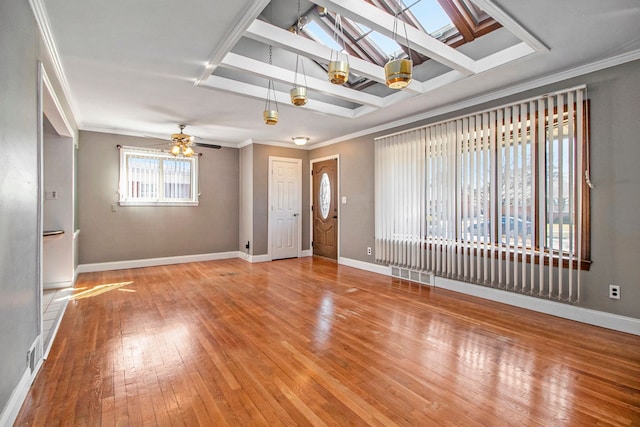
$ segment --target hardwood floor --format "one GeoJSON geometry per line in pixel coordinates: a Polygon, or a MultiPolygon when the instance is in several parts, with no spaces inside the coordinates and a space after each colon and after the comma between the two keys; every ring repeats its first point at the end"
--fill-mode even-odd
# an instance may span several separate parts
{"type": "Polygon", "coordinates": [[[467,425],[471,426],[526,425],[640,425],[640,338],[450,292],[414,284],[342,266],[319,258],[304,258],[251,265],[239,259],[95,273],[81,274],[47,361],[37,377],[19,415],[16,425],[56,426],[251,425],[467,425]]]}

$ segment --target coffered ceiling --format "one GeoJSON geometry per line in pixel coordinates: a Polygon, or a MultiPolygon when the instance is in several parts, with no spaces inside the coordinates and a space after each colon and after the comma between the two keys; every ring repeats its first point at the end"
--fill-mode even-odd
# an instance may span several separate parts
{"type": "MultiPolygon", "coordinates": [[[[409,24],[395,35],[400,45],[407,45],[427,60],[414,67],[414,81],[404,90],[392,90],[385,87],[383,66],[350,54],[349,65],[358,78],[371,83],[357,87],[331,85],[323,68],[333,53],[329,46],[288,30],[297,20],[297,0],[238,0],[231,2],[205,0],[159,1],[32,0],[32,4],[80,129],[136,135],[166,137],[176,131],[178,122],[188,124],[188,131],[204,141],[233,147],[255,142],[293,146],[291,136],[308,136],[313,147],[455,109],[508,93],[512,93],[640,57],[640,5],[634,0],[607,2],[584,0],[513,2],[502,0],[471,0],[474,5],[495,19],[502,27],[455,48],[409,24]],[[288,93],[294,82],[296,55],[303,57],[310,101],[303,108],[291,105],[288,93]],[[274,79],[280,119],[276,126],[266,126],[262,120],[268,79],[274,79]],[[272,64],[267,63],[272,45],[272,64]]],[[[313,11],[316,4],[379,34],[394,37],[394,16],[367,0],[301,0],[301,11],[313,11]]]]}

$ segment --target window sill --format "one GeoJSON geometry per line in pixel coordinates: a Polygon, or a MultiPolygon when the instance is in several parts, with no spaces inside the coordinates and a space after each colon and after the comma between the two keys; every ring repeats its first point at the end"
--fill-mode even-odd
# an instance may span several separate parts
{"type": "Polygon", "coordinates": [[[541,258],[540,253],[534,251],[533,256],[530,248],[524,248],[524,254],[522,248],[509,247],[487,246],[481,245],[474,243],[465,243],[459,242],[451,245],[443,244],[436,244],[432,242],[426,242],[424,247],[433,250],[452,246],[457,251],[462,251],[464,254],[476,256],[486,253],[495,258],[500,257],[504,260],[516,261],[523,262],[523,256],[526,263],[531,264],[531,256],[534,257],[533,264],[539,265],[542,261],[546,266],[551,265],[557,268],[562,261],[562,268],[568,269],[571,262],[571,269],[578,269],[589,272],[592,261],[588,259],[582,259],[579,263],[577,259],[571,260],[567,257],[560,258],[557,254],[550,256],[548,252],[544,252],[541,258]]]}
{"type": "Polygon", "coordinates": [[[167,207],[190,206],[198,206],[200,202],[196,201],[190,201],[180,202],[172,201],[168,202],[156,201],[120,201],[119,204],[121,206],[163,206],[167,207]]]}

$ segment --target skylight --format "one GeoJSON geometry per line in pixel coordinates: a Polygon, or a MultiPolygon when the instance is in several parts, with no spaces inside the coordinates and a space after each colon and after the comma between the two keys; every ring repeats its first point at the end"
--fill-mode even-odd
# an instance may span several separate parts
{"type": "Polygon", "coordinates": [[[403,0],[403,4],[410,10],[420,23],[426,32],[431,35],[446,27],[454,26],[452,22],[437,0],[403,0]]]}
{"type": "Polygon", "coordinates": [[[306,31],[317,41],[330,48],[339,51],[343,50],[342,46],[339,45],[334,38],[333,38],[317,24],[314,20],[310,20],[305,26],[304,29],[306,31]]]}
{"type": "Polygon", "coordinates": [[[362,30],[363,34],[370,38],[373,43],[382,53],[388,57],[395,57],[397,53],[402,50],[399,44],[392,39],[374,31],[373,31],[364,25],[357,23],[355,24],[362,30]]]}

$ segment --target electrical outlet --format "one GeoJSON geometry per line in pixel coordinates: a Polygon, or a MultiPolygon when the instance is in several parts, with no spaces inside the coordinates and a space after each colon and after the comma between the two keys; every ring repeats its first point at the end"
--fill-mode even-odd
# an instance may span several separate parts
{"type": "Polygon", "coordinates": [[[609,298],[612,299],[620,299],[620,286],[618,285],[610,285],[609,288],[609,298]]]}
{"type": "Polygon", "coordinates": [[[371,247],[367,247],[367,255],[372,255],[372,249],[371,247]]]}

